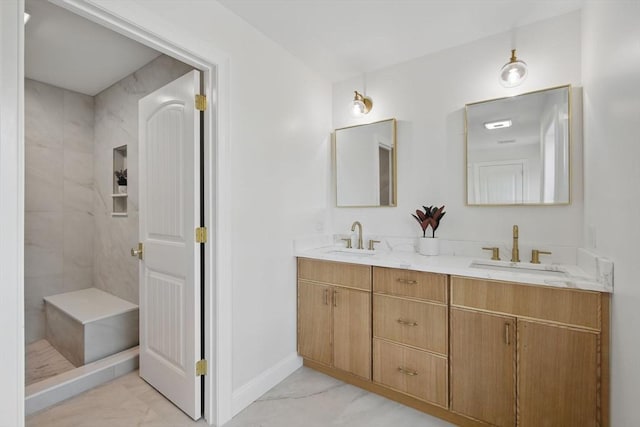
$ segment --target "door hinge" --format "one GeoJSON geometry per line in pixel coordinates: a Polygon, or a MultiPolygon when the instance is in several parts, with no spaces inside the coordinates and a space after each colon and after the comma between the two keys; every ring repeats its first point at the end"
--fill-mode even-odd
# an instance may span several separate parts
{"type": "Polygon", "coordinates": [[[205,227],[199,227],[195,229],[195,239],[197,243],[206,243],[207,241],[207,228],[205,227]]]}
{"type": "Polygon", "coordinates": [[[207,100],[205,95],[197,94],[196,93],[195,100],[195,106],[197,110],[201,111],[205,111],[207,106],[207,100]]]}
{"type": "Polygon", "coordinates": [[[207,359],[203,359],[196,362],[196,376],[200,376],[207,375],[207,359]]]}

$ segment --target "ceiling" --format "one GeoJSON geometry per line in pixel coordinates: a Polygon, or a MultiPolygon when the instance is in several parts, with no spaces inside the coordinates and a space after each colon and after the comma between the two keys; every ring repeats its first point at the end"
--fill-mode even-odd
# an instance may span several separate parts
{"type": "Polygon", "coordinates": [[[222,4],[331,81],[336,82],[384,67],[452,47],[538,21],[570,12],[582,7],[584,0],[217,0],[222,4]]]}
{"type": "MultiPolygon", "coordinates": [[[[217,0],[333,83],[387,66],[476,40],[480,38],[579,9],[585,0],[217,0]]],[[[29,78],[89,95],[95,95],[154,59],[160,53],[43,0],[26,0],[25,9],[32,15],[25,29],[25,75],[29,78]]]]}
{"type": "Polygon", "coordinates": [[[93,96],[130,74],[160,55],[158,52],[54,5],[45,0],[27,0],[24,9],[32,15],[25,27],[25,73],[26,77],[59,87],[93,96]]]}

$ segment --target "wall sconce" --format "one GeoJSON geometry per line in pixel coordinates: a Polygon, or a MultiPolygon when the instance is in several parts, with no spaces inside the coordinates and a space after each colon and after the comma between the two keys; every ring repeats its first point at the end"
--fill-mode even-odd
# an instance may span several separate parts
{"type": "Polygon", "coordinates": [[[525,80],[528,74],[527,63],[516,58],[516,49],[512,49],[510,61],[501,68],[499,80],[502,86],[509,88],[517,86],[525,80]]]}
{"type": "Polygon", "coordinates": [[[359,117],[364,115],[368,113],[372,108],[372,101],[369,97],[364,96],[357,91],[354,91],[355,95],[352,104],[352,112],[354,116],[359,117]]]}

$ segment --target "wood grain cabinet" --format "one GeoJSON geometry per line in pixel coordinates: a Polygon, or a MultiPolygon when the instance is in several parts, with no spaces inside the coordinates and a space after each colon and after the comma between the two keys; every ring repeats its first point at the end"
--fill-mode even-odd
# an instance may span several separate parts
{"type": "Polygon", "coordinates": [[[359,265],[306,259],[300,258],[298,262],[298,353],[305,358],[325,365],[345,371],[366,379],[371,379],[371,267],[359,265]]]}
{"type": "Polygon", "coordinates": [[[610,294],[598,292],[521,284],[382,267],[298,258],[298,351],[307,366],[461,426],[538,427],[609,427],[609,336],[610,294]]]}
{"type": "Polygon", "coordinates": [[[448,338],[447,275],[378,267],[373,267],[373,332],[374,338],[373,367],[373,381],[419,399],[445,408],[448,407],[448,338]]]}
{"type": "Polygon", "coordinates": [[[608,425],[608,334],[609,295],[594,292],[531,286],[454,277],[451,280],[451,392],[450,401],[452,411],[497,426],[536,427],[540,426],[589,427],[608,425]]]}

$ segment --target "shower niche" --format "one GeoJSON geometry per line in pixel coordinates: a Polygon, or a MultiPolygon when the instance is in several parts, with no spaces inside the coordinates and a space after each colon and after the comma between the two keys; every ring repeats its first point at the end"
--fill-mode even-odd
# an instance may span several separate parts
{"type": "Polygon", "coordinates": [[[128,190],[127,181],[127,145],[123,145],[113,149],[113,189],[112,196],[113,204],[112,217],[127,217],[127,211],[128,190]]]}

